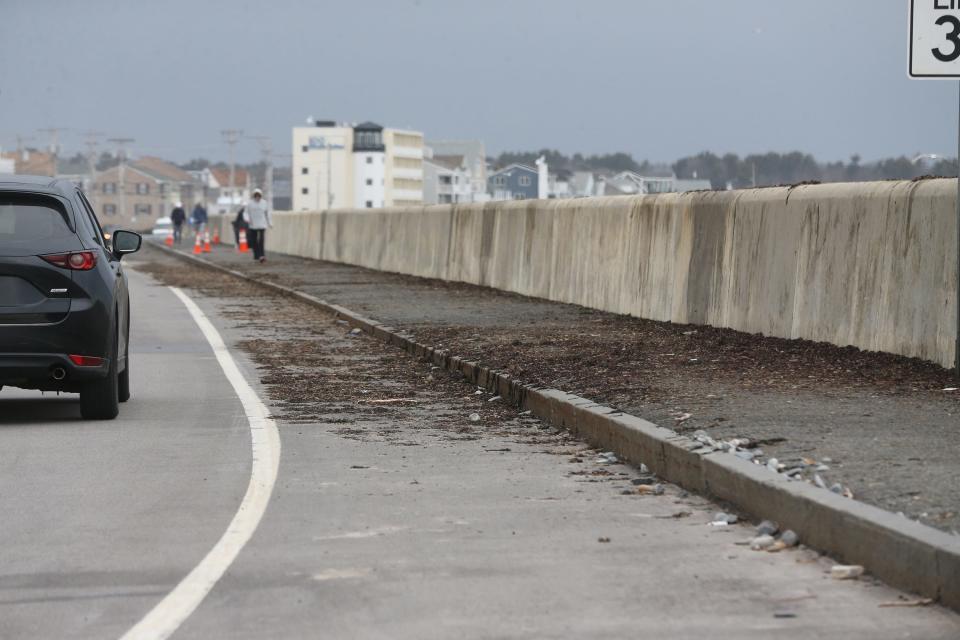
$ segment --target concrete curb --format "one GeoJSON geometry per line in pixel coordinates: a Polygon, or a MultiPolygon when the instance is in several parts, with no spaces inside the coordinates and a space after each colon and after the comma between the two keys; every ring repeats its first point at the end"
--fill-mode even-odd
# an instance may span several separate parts
{"type": "Polygon", "coordinates": [[[257,279],[197,257],[150,242],[150,246],[197,265],[228,274],[311,304],[386,342],[462,376],[470,382],[495,393],[557,427],[565,428],[598,448],[614,451],[620,458],[635,464],[643,463],[661,478],[694,492],[727,502],[758,519],[769,519],[797,532],[804,544],[830,554],[842,562],[862,565],[870,572],[890,585],[937,600],[951,608],[960,611],[960,538],[869,505],[785,477],[725,452],[705,451],[700,443],[644,420],[555,389],[545,389],[523,384],[506,374],[416,342],[410,335],[290,287],[257,279]]]}

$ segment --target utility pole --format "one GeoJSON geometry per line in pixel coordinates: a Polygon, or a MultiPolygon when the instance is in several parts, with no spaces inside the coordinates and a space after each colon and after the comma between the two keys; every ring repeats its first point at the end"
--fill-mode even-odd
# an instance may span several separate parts
{"type": "Polygon", "coordinates": [[[23,136],[19,134],[16,135],[17,145],[17,152],[18,156],[22,156],[24,150],[23,145],[24,142],[29,141],[34,139],[33,136],[23,136]]]}
{"type": "MultiPolygon", "coordinates": [[[[126,145],[134,142],[133,138],[116,137],[107,140],[117,145],[117,156],[119,160],[118,172],[119,176],[120,213],[122,217],[126,215],[126,185],[125,180],[126,158],[126,145]]],[[[131,217],[131,224],[136,223],[136,211],[131,217]]]]}
{"type": "Polygon", "coordinates": [[[235,147],[243,131],[239,129],[228,129],[220,131],[224,141],[229,146],[229,163],[230,167],[229,172],[230,208],[230,213],[233,213],[236,198],[235,191],[235,147]]]}
{"type": "Polygon", "coordinates": [[[263,188],[264,194],[264,200],[272,210],[273,202],[272,197],[273,187],[272,141],[269,136],[249,136],[248,138],[257,141],[260,145],[261,153],[265,166],[265,171],[263,188]]]}
{"type": "MultiPolygon", "coordinates": [[[[328,135],[324,137],[324,145],[326,149],[326,193],[327,197],[326,210],[331,210],[334,202],[334,193],[332,187],[332,153],[333,139],[339,139],[342,143],[341,148],[346,149],[346,137],[338,135],[328,135]]],[[[317,210],[320,210],[319,195],[319,189],[317,194],[318,202],[317,210]]],[[[318,185],[319,183],[319,174],[318,176],[318,185]]],[[[349,163],[349,156],[347,160],[349,163]]]]}
{"type": "Polygon", "coordinates": [[[96,193],[94,188],[96,173],[96,152],[98,143],[98,139],[104,135],[103,133],[94,131],[87,131],[85,134],[85,144],[87,148],[87,155],[89,179],[89,188],[87,192],[88,199],[96,211],[97,207],[96,198],[96,193]]]}
{"type": "Polygon", "coordinates": [[[332,184],[332,162],[331,147],[332,143],[328,140],[326,141],[327,169],[327,212],[332,208],[333,199],[332,184]]]}
{"type": "Polygon", "coordinates": [[[25,155],[24,142],[32,140],[34,136],[23,136],[17,133],[16,138],[17,143],[14,173],[18,173],[19,172],[18,168],[25,160],[24,153],[25,155]]]}
{"type": "Polygon", "coordinates": [[[38,129],[39,132],[44,133],[48,133],[50,136],[50,145],[49,149],[52,157],[52,176],[56,176],[58,172],[57,163],[59,153],[59,135],[61,131],[65,131],[66,127],[47,127],[49,128],[38,129]]]}

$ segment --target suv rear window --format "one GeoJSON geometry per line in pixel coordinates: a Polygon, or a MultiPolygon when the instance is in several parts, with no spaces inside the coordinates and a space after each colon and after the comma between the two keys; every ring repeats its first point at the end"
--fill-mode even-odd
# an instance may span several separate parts
{"type": "Polygon", "coordinates": [[[42,253],[59,250],[71,243],[75,236],[68,222],[68,215],[62,204],[54,199],[41,196],[0,193],[0,254],[42,253]]]}

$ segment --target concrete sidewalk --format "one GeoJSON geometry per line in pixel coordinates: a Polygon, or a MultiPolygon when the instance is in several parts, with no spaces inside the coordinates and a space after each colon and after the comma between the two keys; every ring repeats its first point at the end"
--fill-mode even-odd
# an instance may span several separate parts
{"type": "Polygon", "coordinates": [[[761,447],[764,461],[774,456],[786,468],[797,467],[806,479],[849,492],[856,498],[948,531],[960,529],[960,499],[956,495],[953,469],[960,454],[960,392],[943,390],[956,386],[950,373],[935,365],[901,357],[815,343],[765,338],[727,330],[652,322],[460,284],[419,279],[324,262],[274,255],[262,266],[224,246],[207,257],[226,266],[292,287],[414,333],[419,341],[509,372],[523,381],[559,388],[618,408],[685,433],[703,430],[714,438],[748,438],[761,447]]]}

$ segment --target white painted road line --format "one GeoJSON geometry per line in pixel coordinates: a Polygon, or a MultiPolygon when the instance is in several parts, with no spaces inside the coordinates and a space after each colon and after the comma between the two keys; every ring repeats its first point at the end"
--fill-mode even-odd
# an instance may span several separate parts
{"type": "Polygon", "coordinates": [[[209,343],[225,375],[233,387],[243,406],[250,425],[252,453],[252,468],[248,488],[237,512],[223,535],[197,566],[141,620],[122,636],[122,640],[159,640],[167,638],[189,617],[224,574],[254,533],[268,505],[277,476],[280,457],[280,440],[275,421],[269,417],[269,411],[243,376],[219,333],[198,306],[178,288],[170,287],[171,291],[182,301],[209,343]]]}

